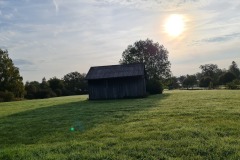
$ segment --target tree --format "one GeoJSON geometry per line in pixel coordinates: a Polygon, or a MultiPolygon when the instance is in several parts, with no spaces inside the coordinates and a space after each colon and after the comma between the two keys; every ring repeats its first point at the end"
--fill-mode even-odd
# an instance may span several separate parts
{"type": "Polygon", "coordinates": [[[178,78],[174,76],[172,76],[169,81],[170,81],[168,87],[169,85],[169,89],[176,89],[180,87],[178,80],[178,78]]]}
{"type": "Polygon", "coordinates": [[[151,40],[148,39],[144,41],[143,40],[137,41],[132,45],[129,45],[126,50],[124,50],[122,54],[122,58],[120,61],[121,64],[139,63],[143,63],[145,66],[146,73],[148,79],[152,79],[163,80],[168,78],[171,76],[170,65],[171,65],[169,60],[168,59],[168,52],[166,48],[165,49],[163,45],[159,45],[159,43],[155,43],[151,40]]]}
{"type": "Polygon", "coordinates": [[[225,85],[225,84],[233,81],[233,80],[237,78],[235,74],[229,71],[230,72],[227,72],[223,74],[219,77],[219,81],[220,83],[225,85]]]}
{"type": "Polygon", "coordinates": [[[220,75],[224,73],[223,72],[221,69],[220,70],[216,64],[204,64],[206,65],[202,65],[201,64],[200,69],[202,69],[202,76],[200,82],[205,76],[205,78],[208,77],[210,78],[212,83],[213,83],[213,87],[214,86],[218,85],[218,80],[220,75]]]}
{"type": "Polygon", "coordinates": [[[49,83],[47,81],[45,77],[44,78],[43,76],[42,81],[40,85],[40,88],[43,89],[50,89],[49,83]]]}
{"type": "Polygon", "coordinates": [[[86,74],[83,73],[83,74],[76,72],[72,72],[67,74],[63,77],[63,80],[66,86],[66,90],[67,89],[73,94],[82,94],[87,92],[87,81],[86,83],[85,78],[86,74]]]}
{"type": "Polygon", "coordinates": [[[202,72],[203,76],[208,77],[209,77],[213,78],[216,72],[217,74],[218,70],[218,66],[215,64],[207,64],[203,65],[200,65],[200,69],[202,69],[202,72]]]}
{"type": "Polygon", "coordinates": [[[199,86],[202,87],[207,87],[212,88],[213,86],[212,78],[210,77],[205,77],[201,78],[201,79],[199,83],[199,86]]]}
{"type": "Polygon", "coordinates": [[[6,92],[7,91],[11,92],[13,93],[15,97],[22,98],[24,94],[24,85],[22,81],[24,79],[20,76],[19,69],[16,67],[15,67],[13,62],[11,58],[9,58],[7,50],[4,50],[0,49],[0,91],[6,92]]]}
{"type": "Polygon", "coordinates": [[[36,81],[31,81],[33,82],[26,82],[25,85],[25,89],[26,93],[25,98],[30,99],[32,99],[37,98],[36,96],[38,91],[39,93],[40,87],[40,83],[36,81]]]}
{"type": "Polygon", "coordinates": [[[55,77],[54,77],[50,79],[49,78],[48,82],[51,89],[55,92],[57,96],[61,96],[62,94],[62,90],[64,89],[64,85],[63,80],[61,80],[55,77]]]}
{"type": "Polygon", "coordinates": [[[235,61],[232,61],[232,63],[229,67],[229,71],[233,73],[237,78],[240,78],[240,70],[237,65],[235,61]]]}
{"type": "Polygon", "coordinates": [[[188,88],[187,89],[189,89],[189,87],[190,87],[194,88],[192,87],[197,84],[197,79],[195,75],[187,75],[183,82],[183,86],[188,88]]]}
{"type": "Polygon", "coordinates": [[[182,75],[178,77],[178,80],[181,86],[183,86],[183,82],[185,78],[186,80],[186,76],[184,75],[182,75]]]}

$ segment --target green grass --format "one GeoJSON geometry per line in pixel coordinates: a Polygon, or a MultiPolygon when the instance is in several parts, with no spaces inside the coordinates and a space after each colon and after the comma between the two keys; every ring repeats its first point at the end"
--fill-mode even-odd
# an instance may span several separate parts
{"type": "Polygon", "coordinates": [[[41,100],[34,100],[5,103],[0,103],[0,159],[58,159],[117,159],[121,160],[126,159],[218,159],[240,159],[240,91],[214,90],[209,91],[168,91],[161,95],[157,95],[142,99],[113,100],[105,101],[88,101],[86,96],[76,96],[64,97],[41,100]],[[75,131],[70,130],[73,126],[75,131]]]}

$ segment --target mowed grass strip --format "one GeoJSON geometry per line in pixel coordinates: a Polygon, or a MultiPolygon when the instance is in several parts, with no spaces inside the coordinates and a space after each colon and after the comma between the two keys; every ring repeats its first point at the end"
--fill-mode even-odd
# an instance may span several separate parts
{"type": "Polygon", "coordinates": [[[208,91],[167,91],[162,95],[156,95],[141,99],[114,100],[102,101],[88,101],[86,96],[75,96],[36,100],[5,103],[0,103],[0,159],[110,159],[199,159],[240,159],[240,91],[216,90],[208,91]]]}

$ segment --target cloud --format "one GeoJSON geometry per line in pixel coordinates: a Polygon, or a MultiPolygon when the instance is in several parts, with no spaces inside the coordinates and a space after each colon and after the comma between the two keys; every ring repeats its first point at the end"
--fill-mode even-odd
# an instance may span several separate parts
{"type": "Polygon", "coordinates": [[[31,61],[23,59],[15,59],[13,60],[15,65],[19,66],[26,65],[33,65],[33,63],[31,61]]]}
{"type": "MultiPolygon", "coordinates": [[[[116,5],[127,6],[133,8],[135,8],[147,10],[151,9],[150,10],[154,9],[155,10],[159,10],[159,8],[168,10],[169,8],[173,8],[177,7],[178,8],[185,7],[186,3],[187,5],[192,4],[196,4],[194,3],[202,4],[202,2],[198,0],[173,0],[169,1],[163,0],[94,0],[97,2],[103,4],[113,6],[111,5],[116,5]]],[[[206,0],[202,0],[204,1],[206,0]]]]}
{"type": "Polygon", "coordinates": [[[59,8],[58,4],[56,0],[53,0],[53,3],[55,7],[56,13],[58,13],[59,9],[59,8]]]}
{"type": "Polygon", "coordinates": [[[231,33],[233,34],[228,34],[226,35],[213,37],[204,39],[197,41],[193,42],[196,44],[203,42],[208,42],[212,43],[217,42],[224,42],[232,40],[238,38],[240,38],[240,33],[231,33]]]}

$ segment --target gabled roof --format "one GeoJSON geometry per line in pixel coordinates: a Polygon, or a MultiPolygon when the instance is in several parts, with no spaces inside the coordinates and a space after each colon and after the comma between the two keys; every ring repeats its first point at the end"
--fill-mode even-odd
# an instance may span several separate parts
{"type": "Polygon", "coordinates": [[[136,63],[134,64],[114,65],[107,66],[103,66],[91,67],[88,73],[87,74],[85,79],[89,80],[94,79],[103,79],[110,78],[125,77],[140,76],[144,75],[144,64],[140,63],[136,63]]]}

